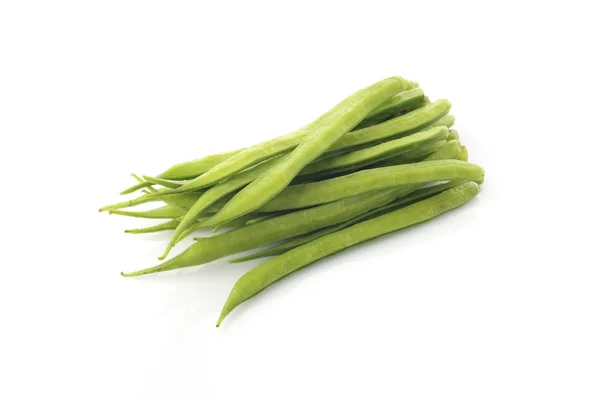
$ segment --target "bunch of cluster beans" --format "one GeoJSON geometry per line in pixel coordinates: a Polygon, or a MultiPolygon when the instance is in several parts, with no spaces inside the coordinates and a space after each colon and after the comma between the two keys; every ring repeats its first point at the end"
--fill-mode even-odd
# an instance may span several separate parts
{"type": "Polygon", "coordinates": [[[239,262],[269,257],[266,261],[241,276],[234,286],[224,306],[216,326],[239,305],[278,280],[315,261],[366,241],[426,221],[466,203],[477,195],[484,178],[484,170],[479,166],[468,162],[467,148],[459,142],[458,132],[451,129],[455,119],[450,113],[451,105],[447,100],[430,101],[416,83],[399,77],[389,77],[354,93],[314,121],[295,131],[253,146],[177,164],[155,176],[133,176],[139,182],[120,194],[142,192],[137,198],[100,208],[113,214],[142,218],[167,219],[163,223],[149,227],[125,231],[138,234],[172,230],[173,234],[159,260],[164,260],[174,246],[184,238],[199,230],[208,229],[215,233],[211,236],[196,238],[194,243],[178,255],[150,268],[121,274],[126,277],[144,275],[204,264],[227,256],[272,246],[229,262],[239,262]],[[160,207],[142,211],[125,209],[149,202],[162,203],[160,207]]]}

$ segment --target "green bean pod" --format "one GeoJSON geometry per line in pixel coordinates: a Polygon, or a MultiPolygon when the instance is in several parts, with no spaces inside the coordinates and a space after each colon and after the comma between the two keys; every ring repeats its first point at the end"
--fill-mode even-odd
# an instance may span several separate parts
{"type": "Polygon", "coordinates": [[[108,212],[111,214],[140,218],[161,219],[169,219],[181,217],[183,214],[179,209],[168,205],[162,207],[149,210],[141,211],[134,211],[114,210],[108,212]]]}
{"type": "Polygon", "coordinates": [[[260,212],[270,212],[309,207],[315,205],[322,204],[374,190],[384,189],[395,186],[457,179],[478,181],[483,181],[484,172],[482,168],[476,165],[456,160],[442,160],[370,169],[323,181],[297,185],[288,187],[273,199],[259,209],[260,212]]]}
{"type": "Polygon", "coordinates": [[[467,182],[429,198],[400,209],[360,223],[323,237],[298,247],[284,254],[271,259],[244,274],[235,284],[224,306],[217,323],[217,328],[226,316],[238,306],[276,281],[309,264],[353,246],[381,236],[431,219],[464,204],[476,196],[479,192],[479,186],[473,182],[467,182]]]}
{"type": "Polygon", "coordinates": [[[143,179],[147,182],[160,185],[166,188],[173,189],[179,188],[188,182],[187,180],[174,180],[155,177],[144,175],[143,174],[143,179]]]}
{"type": "Polygon", "coordinates": [[[123,277],[137,276],[204,264],[234,254],[243,252],[257,248],[282,240],[307,233],[342,222],[393,201],[397,196],[392,189],[373,193],[368,193],[321,206],[286,214],[250,225],[245,225],[239,228],[214,236],[203,238],[197,238],[198,241],[176,256],[156,266],[131,273],[122,273],[123,277]]]}
{"type": "Polygon", "coordinates": [[[274,158],[233,176],[227,180],[209,189],[200,196],[186,213],[183,219],[173,234],[164,252],[159,258],[160,260],[165,259],[169,252],[178,241],[179,236],[191,226],[202,213],[219,200],[245,186],[270,170],[270,169],[279,164],[285,159],[285,156],[279,156],[274,158]]]}
{"type": "Polygon", "coordinates": [[[371,111],[406,87],[406,81],[399,77],[393,77],[381,81],[350,96],[333,108],[331,112],[322,118],[320,124],[314,128],[314,132],[308,137],[282,162],[275,166],[252,182],[231,199],[214,218],[216,223],[222,223],[256,210],[287,187],[294,178],[303,168],[326,151],[343,136],[364,119],[371,111]]]}
{"type": "Polygon", "coordinates": [[[317,239],[321,237],[338,231],[362,221],[372,218],[419,200],[426,198],[463,183],[465,181],[450,181],[450,182],[420,189],[408,195],[402,197],[384,206],[369,211],[364,214],[342,223],[316,231],[306,235],[294,238],[286,242],[246,256],[230,260],[229,263],[238,263],[268,257],[280,255],[299,246],[317,239]]]}
{"type": "Polygon", "coordinates": [[[412,89],[403,91],[393,97],[378,107],[370,113],[368,117],[358,124],[354,130],[358,130],[363,128],[381,123],[393,117],[405,114],[424,105],[424,98],[425,98],[423,90],[419,88],[412,89]]]}
{"type": "MultiPolygon", "coordinates": [[[[156,176],[156,178],[160,178],[170,180],[182,180],[195,178],[227,159],[240,152],[245,149],[240,149],[229,152],[211,155],[198,159],[176,164],[156,176]]],[[[146,180],[124,190],[119,194],[123,195],[128,194],[152,185],[152,183],[146,180]]]]}
{"type": "MultiPolygon", "coordinates": [[[[392,166],[401,165],[419,162],[423,161],[427,157],[442,148],[448,141],[443,140],[428,144],[414,150],[410,151],[404,153],[378,163],[373,166],[378,168],[392,166]]],[[[457,144],[457,148],[460,149],[460,144],[456,141],[452,141],[457,144]]]]}
{"type": "Polygon", "coordinates": [[[200,194],[198,193],[193,192],[180,194],[158,196],[154,193],[143,195],[131,200],[113,204],[105,206],[100,208],[99,211],[112,211],[157,201],[163,201],[177,207],[189,209],[197,199],[200,194]]]}
{"type": "Polygon", "coordinates": [[[345,150],[381,142],[404,135],[418,131],[434,123],[448,113],[451,107],[450,101],[445,100],[439,100],[414,111],[387,121],[380,124],[349,133],[340,138],[327,152],[334,153],[345,150]]]}
{"type": "Polygon", "coordinates": [[[129,229],[125,230],[125,233],[136,234],[141,234],[158,232],[168,230],[172,230],[176,228],[179,223],[179,221],[175,219],[156,225],[148,227],[142,228],[129,229]]]}
{"type": "MultiPolygon", "coordinates": [[[[312,135],[313,131],[321,126],[323,121],[330,118],[334,114],[338,114],[343,111],[347,105],[349,100],[358,98],[363,95],[364,91],[382,83],[380,82],[372,86],[361,90],[357,92],[324,114],[316,120],[296,131],[259,144],[248,148],[238,154],[233,156],[177,190],[180,192],[208,186],[222,181],[238,172],[258,163],[278,155],[292,150],[298,146],[310,136],[312,135]]],[[[410,84],[405,80],[395,76],[396,84],[394,93],[402,92],[410,84]]],[[[367,115],[374,109],[370,108],[367,112],[367,115]]],[[[381,103],[374,105],[378,107],[381,103]]],[[[352,125],[349,129],[355,128],[352,125]]],[[[353,116],[349,116],[350,121],[353,116]]]]}
{"type": "Polygon", "coordinates": [[[308,176],[325,172],[331,174],[359,168],[382,161],[402,153],[415,150],[422,146],[441,141],[445,141],[448,136],[449,132],[446,127],[437,127],[433,128],[367,148],[324,159],[318,162],[310,164],[301,171],[299,176],[308,176]]]}
{"type": "MultiPolygon", "coordinates": [[[[349,220],[370,210],[387,204],[399,197],[405,196],[418,189],[421,185],[405,185],[384,190],[371,192],[315,207],[289,213],[262,221],[251,225],[246,225],[247,221],[258,216],[254,212],[244,216],[227,225],[238,222],[237,227],[233,230],[207,238],[198,238],[198,242],[171,259],[157,266],[127,274],[122,276],[135,276],[204,264],[220,258],[258,248],[278,241],[305,234],[349,220]]],[[[460,145],[456,142],[449,142],[427,159],[431,161],[455,158],[460,154],[460,145]]],[[[211,223],[204,222],[202,228],[211,223]]]]}

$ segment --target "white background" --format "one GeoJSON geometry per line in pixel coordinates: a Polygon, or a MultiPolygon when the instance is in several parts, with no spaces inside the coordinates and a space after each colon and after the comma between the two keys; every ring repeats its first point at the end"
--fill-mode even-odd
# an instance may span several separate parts
{"type": "Polygon", "coordinates": [[[304,2],[8,1],[0,4],[0,98],[2,245],[0,356],[0,398],[127,399],[329,398],[478,399],[600,399],[600,272],[597,252],[599,111],[598,14],[591,1],[415,2],[304,2]],[[256,263],[229,265],[226,260],[161,276],[125,279],[118,272],[153,266],[169,235],[127,236],[122,229],[145,225],[145,221],[97,213],[98,206],[121,200],[117,192],[133,183],[130,172],[154,174],[176,162],[249,145],[302,126],[355,90],[393,74],[418,81],[432,99],[449,98],[462,142],[468,146],[472,161],[486,168],[486,182],[478,199],[429,223],[360,246],[315,264],[278,283],[233,312],[219,329],[213,325],[235,280],[256,263]]]}

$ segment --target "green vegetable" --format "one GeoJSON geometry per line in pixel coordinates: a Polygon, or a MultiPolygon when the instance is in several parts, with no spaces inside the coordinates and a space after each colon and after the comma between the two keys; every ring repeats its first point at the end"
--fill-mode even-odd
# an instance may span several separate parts
{"type": "Polygon", "coordinates": [[[286,242],[247,256],[234,259],[229,261],[229,263],[237,263],[262,258],[279,255],[284,253],[303,244],[310,242],[328,234],[332,233],[353,225],[364,220],[370,219],[413,202],[433,195],[463,183],[463,181],[451,181],[444,184],[439,184],[431,187],[420,189],[408,195],[402,197],[386,205],[367,212],[346,222],[316,231],[306,235],[294,238],[286,242]]]}
{"type": "Polygon", "coordinates": [[[173,230],[178,226],[179,222],[175,219],[168,221],[163,223],[148,227],[144,228],[131,229],[125,230],[125,233],[137,234],[150,233],[168,230],[173,230]]]}
{"type": "Polygon", "coordinates": [[[232,198],[214,218],[214,224],[227,222],[257,209],[287,187],[297,174],[307,165],[326,151],[341,137],[352,129],[370,113],[376,107],[406,87],[406,82],[398,77],[386,79],[358,92],[344,100],[323,117],[313,133],[308,137],[282,162],[265,173],[232,198]]]}
{"type": "Polygon", "coordinates": [[[366,241],[428,220],[464,204],[476,196],[479,192],[479,186],[473,182],[468,182],[430,198],[378,217],[357,224],[342,230],[322,237],[269,260],[246,273],[236,282],[224,306],[217,323],[217,327],[221,324],[224,318],[239,305],[278,280],[303,267],[325,257],[366,241]]]}
{"type": "Polygon", "coordinates": [[[171,206],[167,205],[162,207],[149,210],[141,211],[129,211],[117,210],[109,211],[110,214],[114,214],[118,215],[134,217],[139,218],[153,218],[166,219],[177,218],[182,216],[182,212],[178,209],[171,206]]]}
{"type": "Polygon", "coordinates": [[[370,169],[339,177],[317,182],[297,185],[288,187],[277,196],[259,209],[260,213],[302,208],[334,201],[339,199],[356,195],[370,191],[402,185],[460,179],[464,180],[483,181],[484,172],[482,168],[476,165],[456,160],[442,160],[370,169]]]}

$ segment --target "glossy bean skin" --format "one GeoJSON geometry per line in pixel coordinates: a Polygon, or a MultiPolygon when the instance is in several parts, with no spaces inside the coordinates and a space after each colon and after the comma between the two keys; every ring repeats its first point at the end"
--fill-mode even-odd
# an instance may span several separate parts
{"type": "Polygon", "coordinates": [[[392,77],[379,82],[350,96],[332,109],[321,121],[311,134],[281,163],[272,168],[243,189],[226,204],[223,208],[214,218],[216,223],[222,223],[256,210],[287,187],[294,178],[303,168],[324,153],[343,136],[358,124],[375,108],[399,92],[405,89],[407,81],[398,77],[392,77]]]}
{"type": "Polygon", "coordinates": [[[108,212],[111,214],[134,217],[138,218],[163,219],[171,219],[181,217],[183,214],[179,209],[168,205],[162,207],[149,210],[141,211],[134,211],[114,210],[108,212]]]}
{"type": "Polygon", "coordinates": [[[280,255],[299,246],[317,239],[321,237],[338,231],[362,221],[373,218],[385,213],[419,200],[426,198],[463,183],[465,181],[451,181],[447,183],[440,184],[430,187],[417,190],[411,194],[408,194],[384,206],[375,209],[345,222],[313,232],[303,236],[294,238],[286,242],[247,256],[234,259],[229,261],[229,263],[237,263],[262,258],[280,255]]]}
{"type": "Polygon", "coordinates": [[[479,186],[473,182],[467,182],[429,198],[400,209],[357,224],[307,243],[281,255],[268,260],[245,274],[236,282],[224,306],[217,323],[217,327],[221,324],[224,318],[239,305],[278,280],[305,266],[309,265],[323,258],[364,242],[413,225],[432,219],[439,215],[465,204],[479,193],[479,186]]]}
{"type": "Polygon", "coordinates": [[[136,276],[205,264],[218,259],[264,246],[282,240],[307,233],[345,221],[373,209],[393,201],[397,196],[393,189],[347,198],[333,203],[294,212],[229,231],[211,237],[197,238],[197,242],[176,256],[154,267],[130,273],[122,273],[123,276],[136,276]]]}
{"type": "Polygon", "coordinates": [[[484,170],[476,165],[457,160],[441,160],[370,169],[323,181],[291,186],[286,189],[258,210],[262,212],[270,212],[309,207],[314,205],[326,203],[374,190],[378,190],[401,185],[407,185],[440,181],[445,180],[464,180],[483,181],[484,170]]]}
{"type": "Polygon", "coordinates": [[[445,141],[448,136],[449,132],[446,127],[436,127],[427,130],[418,132],[414,134],[398,139],[390,141],[364,149],[328,158],[309,165],[300,172],[299,176],[308,176],[321,173],[336,173],[345,171],[351,169],[356,169],[382,161],[402,153],[415,150],[422,146],[441,141],[445,141]]]}
{"type": "Polygon", "coordinates": [[[356,130],[381,123],[393,117],[401,115],[414,110],[424,105],[424,100],[425,98],[423,90],[419,88],[406,90],[399,93],[371,112],[369,116],[356,126],[354,130],[356,130]]]}
{"type": "Polygon", "coordinates": [[[179,236],[194,224],[199,216],[219,200],[245,186],[259,177],[266,173],[271,169],[285,160],[285,155],[274,158],[264,162],[252,168],[235,175],[225,181],[210,188],[200,196],[187,212],[179,225],[175,230],[164,252],[159,258],[160,260],[165,259],[172,248],[179,240],[179,236]]]}

